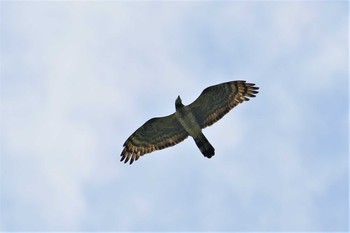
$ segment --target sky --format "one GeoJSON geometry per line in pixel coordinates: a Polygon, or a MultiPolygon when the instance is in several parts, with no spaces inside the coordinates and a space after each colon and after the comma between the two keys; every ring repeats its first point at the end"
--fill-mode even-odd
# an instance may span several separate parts
{"type": "Polygon", "coordinates": [[[152,1],[1,1],[1,200],[0,230],[9,231],[349,231],[349,95],[349,43],[349,6],[347,1],[178,1],[174,2],[152,1]],[[180,95],[184,104],[190,104],[208,86],[232,80],[246,80],[260,87],[257,97],[236,107],[217,123],[202,130],[215,149],[216,155],[209,160],[202,155],[191,138],[173,147],[145,155],[131,165],[119,162],[123,143],[137,128],[150,118],[168,115],[175,111],[175,98],[180,95]]]}

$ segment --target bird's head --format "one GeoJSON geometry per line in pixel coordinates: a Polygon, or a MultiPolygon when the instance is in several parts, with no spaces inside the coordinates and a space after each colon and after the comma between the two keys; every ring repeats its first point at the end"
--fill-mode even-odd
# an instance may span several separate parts
{"type": "Polygon", "coordinates": [[[175,102],[175,106],[176,110],[177,110],[185,105],[182,104],[182,101],[180,97],[181,96],[178,96],[175,102]]]}

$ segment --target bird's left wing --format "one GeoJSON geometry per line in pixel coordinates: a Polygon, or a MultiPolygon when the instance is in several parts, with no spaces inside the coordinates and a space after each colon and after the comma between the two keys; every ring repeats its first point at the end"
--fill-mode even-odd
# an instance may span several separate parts
{"type": "Polygon", "coordinates": [[[123,144],[124,148],[121,154],[121,161],[125,161],[123,162],[126,163],[130,160],[130,165],[135,161],[141,156],[152,151],[159,150],[175,145],[179,143],[188,137],[188,134],[177,119],[174,113],[170,115],[165,117],[153,118],[149,120],[143,125],[134,132],[123,144]]]}
{"type": "Polygon", "coordinates": [[[258,88],[252,83],[246,83],[246,81],[238,80],[239,81],[234,81],[223,83],[206,88],[197,99],[188,106],[191,110],[197,120],[199,125],[204,128],[213,124],[219,120],[233,108],[237,105],[245,101],[249,101],[249,98],[255,97],[258,92],[258,88]]]}

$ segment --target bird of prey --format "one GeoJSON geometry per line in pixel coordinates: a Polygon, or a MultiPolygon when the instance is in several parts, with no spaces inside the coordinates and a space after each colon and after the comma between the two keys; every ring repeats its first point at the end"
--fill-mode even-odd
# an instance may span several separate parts
{"type": "Polygon", "coordinates": [[[202,132],[202,129],[215,123],[233,108],[244,101],[248,101],[250,97],[255,97],[259,88],[252,83],[247,83],[246,81],[238,80],[223,83],[207,87],[194,102],[186,106],[182,104],[180,96],[178,96],[175,102],[175,106],[176,112],[170,115],[163,117],[152,118],[145,123],[139,128],[127,139],[123,145],[124,148],[121,154],[121,161],[128,162],[131,164],[145,154],[168,147],[173,146],[183,141],[189,136],[193,137],[194,141],[201,152],[205,157],[210,158],[214,155],[214,148],[209,142],[202,132]]]}

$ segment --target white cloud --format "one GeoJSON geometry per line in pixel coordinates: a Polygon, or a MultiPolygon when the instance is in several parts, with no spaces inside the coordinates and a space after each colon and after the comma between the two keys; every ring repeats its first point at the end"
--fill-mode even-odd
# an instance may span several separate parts
{"type": "Polygon", "coordinates": [[[346,79],[348,58],[346,52],[346,23],[328,24],[318,28],[320,22],[338,22],[346,18],[340,3],[321,3],[229,2],[221,4],[184,2],[171,3],[103,2],[50,2],[2,3],[6,10],[4,18],[2,88],[3,142],[2,165],[2,230],[198,230],[267,230],[304,230],[347,230],[346,207],[329,209],[334,206],[348,206],[347,194],[341,187],[347,184],[347,148],[344,130],[348,124],[342,115],[347,115],[345,103],[334,104],[333,100],[346,96],[346,79]],[[131,166],[118,163],[122,143],[136,128],[149,118],[169,114],[174,111],[174,100],[179,93],[186,104],[192,102],[205,87],[230,79],[247,79],[261,87],[258,97],[240,106],[218,123],[204,132],[218,152],[212,160],[204,159],[191,138],[177,146],[145,156],[131,166]],[[319,219],[330,219],[326,225],[319,219]],[[329,148],[335,149],[332,155],[328,154],[329,148]]]}

